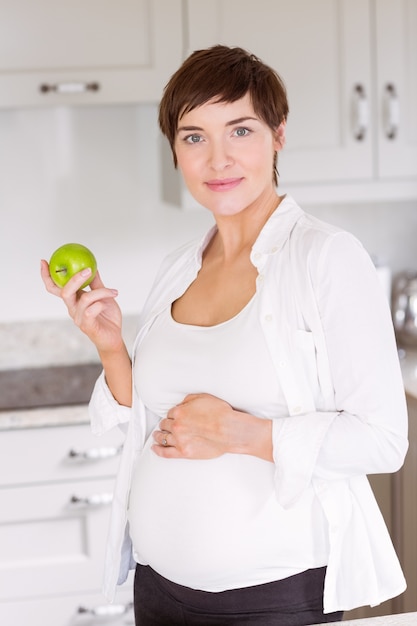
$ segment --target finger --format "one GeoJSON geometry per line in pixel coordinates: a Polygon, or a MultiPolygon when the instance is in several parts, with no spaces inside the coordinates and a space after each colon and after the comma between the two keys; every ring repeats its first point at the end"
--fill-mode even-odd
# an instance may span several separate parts
{"type": "Polygon", "coordinates": [[[82,286],[85,282],[91,275],[92,269],[90,268],[85,268],[72,276],[65,285],[62,289],[63,296],[69,294],[73,294],[80,290],[82,286]]]}
{"type": "Polygon", "coordinates": [[[77,306],[76,311],[73,318],[76,325],[82,329],[86,328],[92,324],[90,323],[97,318],[105,311],[106,307],[106,302],[108,299],[107,297],[103,300],[99,300],[95,301],[87,306],[83,306],[84,302],[80,300],[81,304],[77,306]]]}
{"type": "Polygon", "coordinates": [[[157,444],[153,444],[151,448],[159,457],[168,458],[182,458],[181,454],[180,453],[176,448],[172,446],[168,447],[161,446],[157,444]]]}
{"type": "Polygon", "coordinates": [[[61,290],[54,282],[50,276],[49,265],[46,260],[42,259],[40,267],[41,277],[44,284],[48,292],[54,295],[60,296],[61,290]]]}
{"type": "Polygon", "coordinates": [[[178,406],[180,406],[188,403],[189,402],[193,401],[206,396],[210,394],[200,393],[194,393],[192,394],[187,394],[182,401],[178,406]]]}
{"type": "Polygon", "coordinates": [[[106,288],[101,288],[88,291],[78,290],[75,295],[65,296],[64,300],[72,317],[76,324],[80,323],[84,317],[89,318],[97,317],[106,307],[106,301],[116,298],[118,294],[117,290],[106,288]]]}
{"type": "Polygon", "coordinates": [[[91,289],[95,289],[105,287],[105,286],[98,271],[97,271],[95,276],[94,278],[89,285],[91,289]]]}
{"type": "Polygon", "coordinates": [[[91,268],[86,268],[77,273],[72,277],[68,281],[62,289],[60,294],[66,306],[71,317],[74,319],[81,297],[85,292],[80,288],[91,273],[91,268]]]}
{"type": "Polygon", "coordinates": [[[156,444],[160,446],[167,447],[169,447],[173,445],[172,438],[172,434],[166,431],[156,430],[158,431],[154,431],[153,435],[153,439],[154,439],[156,444]]]}
{"type": "Polygon", "coordinates": [[[167,417],[163,419],[159,422],[159,430],[167,432],[171,432],[172,425],[173,419],[172,417],[168,417],[167,413],[167,417]]]}

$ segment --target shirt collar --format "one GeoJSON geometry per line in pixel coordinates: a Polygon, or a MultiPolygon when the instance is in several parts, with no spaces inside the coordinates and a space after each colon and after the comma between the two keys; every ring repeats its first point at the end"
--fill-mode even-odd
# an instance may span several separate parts
{"type": "MultiPolygon", "coordinates": [[[[291,232],[295,224],[304,212],[302,210],[290,195],[287,194],[280,203],[277,208],[268,219],[258,236],[252,248],[251,255],[251,261],[255,267],[258,267],[260,259],[279,251],[288,239],[291,232]]],[[[195,261],[199,267],[201,267],[203,254],[206,247],[214,235],[217,231],[217,226],[214,224],[201,240],[195,251],[195,261]]]]}
{"type": "Polygon", "coordinates": [[[303,213],[301,209],[292,198],[291,196],[286,195],[267,221],[258,236],[252,248],[250,259],[252,263],[260,273],[269,257],[279,252],[287,241],[294,226],[303,213]]]}
{"type": "Polygon", "coordinates": [[[261,255],[269,255],[278,252],[283,246],[287,240],[295,224],[303,213],[301,209],[296,203],[291,196],[286,195],[267,221],[258,236],[252,248],[252,256],[261,255]]]}

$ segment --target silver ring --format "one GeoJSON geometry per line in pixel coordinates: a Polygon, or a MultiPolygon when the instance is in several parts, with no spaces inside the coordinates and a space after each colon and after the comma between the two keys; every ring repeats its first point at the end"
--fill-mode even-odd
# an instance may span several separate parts
{"type": "Polygon", "coordinates": [[[167,439],[165,436],[162,441],[162,444],[165,448],[168,444],[167,439]]]}

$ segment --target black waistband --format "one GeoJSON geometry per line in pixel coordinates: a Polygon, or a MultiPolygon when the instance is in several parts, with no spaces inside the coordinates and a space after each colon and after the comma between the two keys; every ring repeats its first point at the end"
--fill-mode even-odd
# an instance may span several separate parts
{"type": "Polygon", "coordinates": [[[260,607],[264,609],[279,610],[292,612],[303,610],[303,606],[311,608],[315,603],[318,609],[322,609],[324,582],[326,567],[309,569],[298,574],[276,581],[253,586],[217,592],[210,592],[198,590],[177,584],[164,578],[148,566],[137,565],[137,574],[140,578],[141,574],[152,576],[154,583],[163,593],[168,595],[176,602],[188,607],[204,611],[221,611],[225,613],[236,613],[236,611],[250,611],[260,607]]]}

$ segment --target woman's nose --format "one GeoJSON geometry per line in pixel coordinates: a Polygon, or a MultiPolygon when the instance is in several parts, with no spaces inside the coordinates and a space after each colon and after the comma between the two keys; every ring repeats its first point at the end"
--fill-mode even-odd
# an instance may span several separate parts
{"type": "Polygon", "coordinates": [[[210,151],[209,159],[211,167],[217,171],[219,171],[230,166],[233,162],[233,158],[228,147],[226,143],[219,141],[211,144],[210,151]]]}

